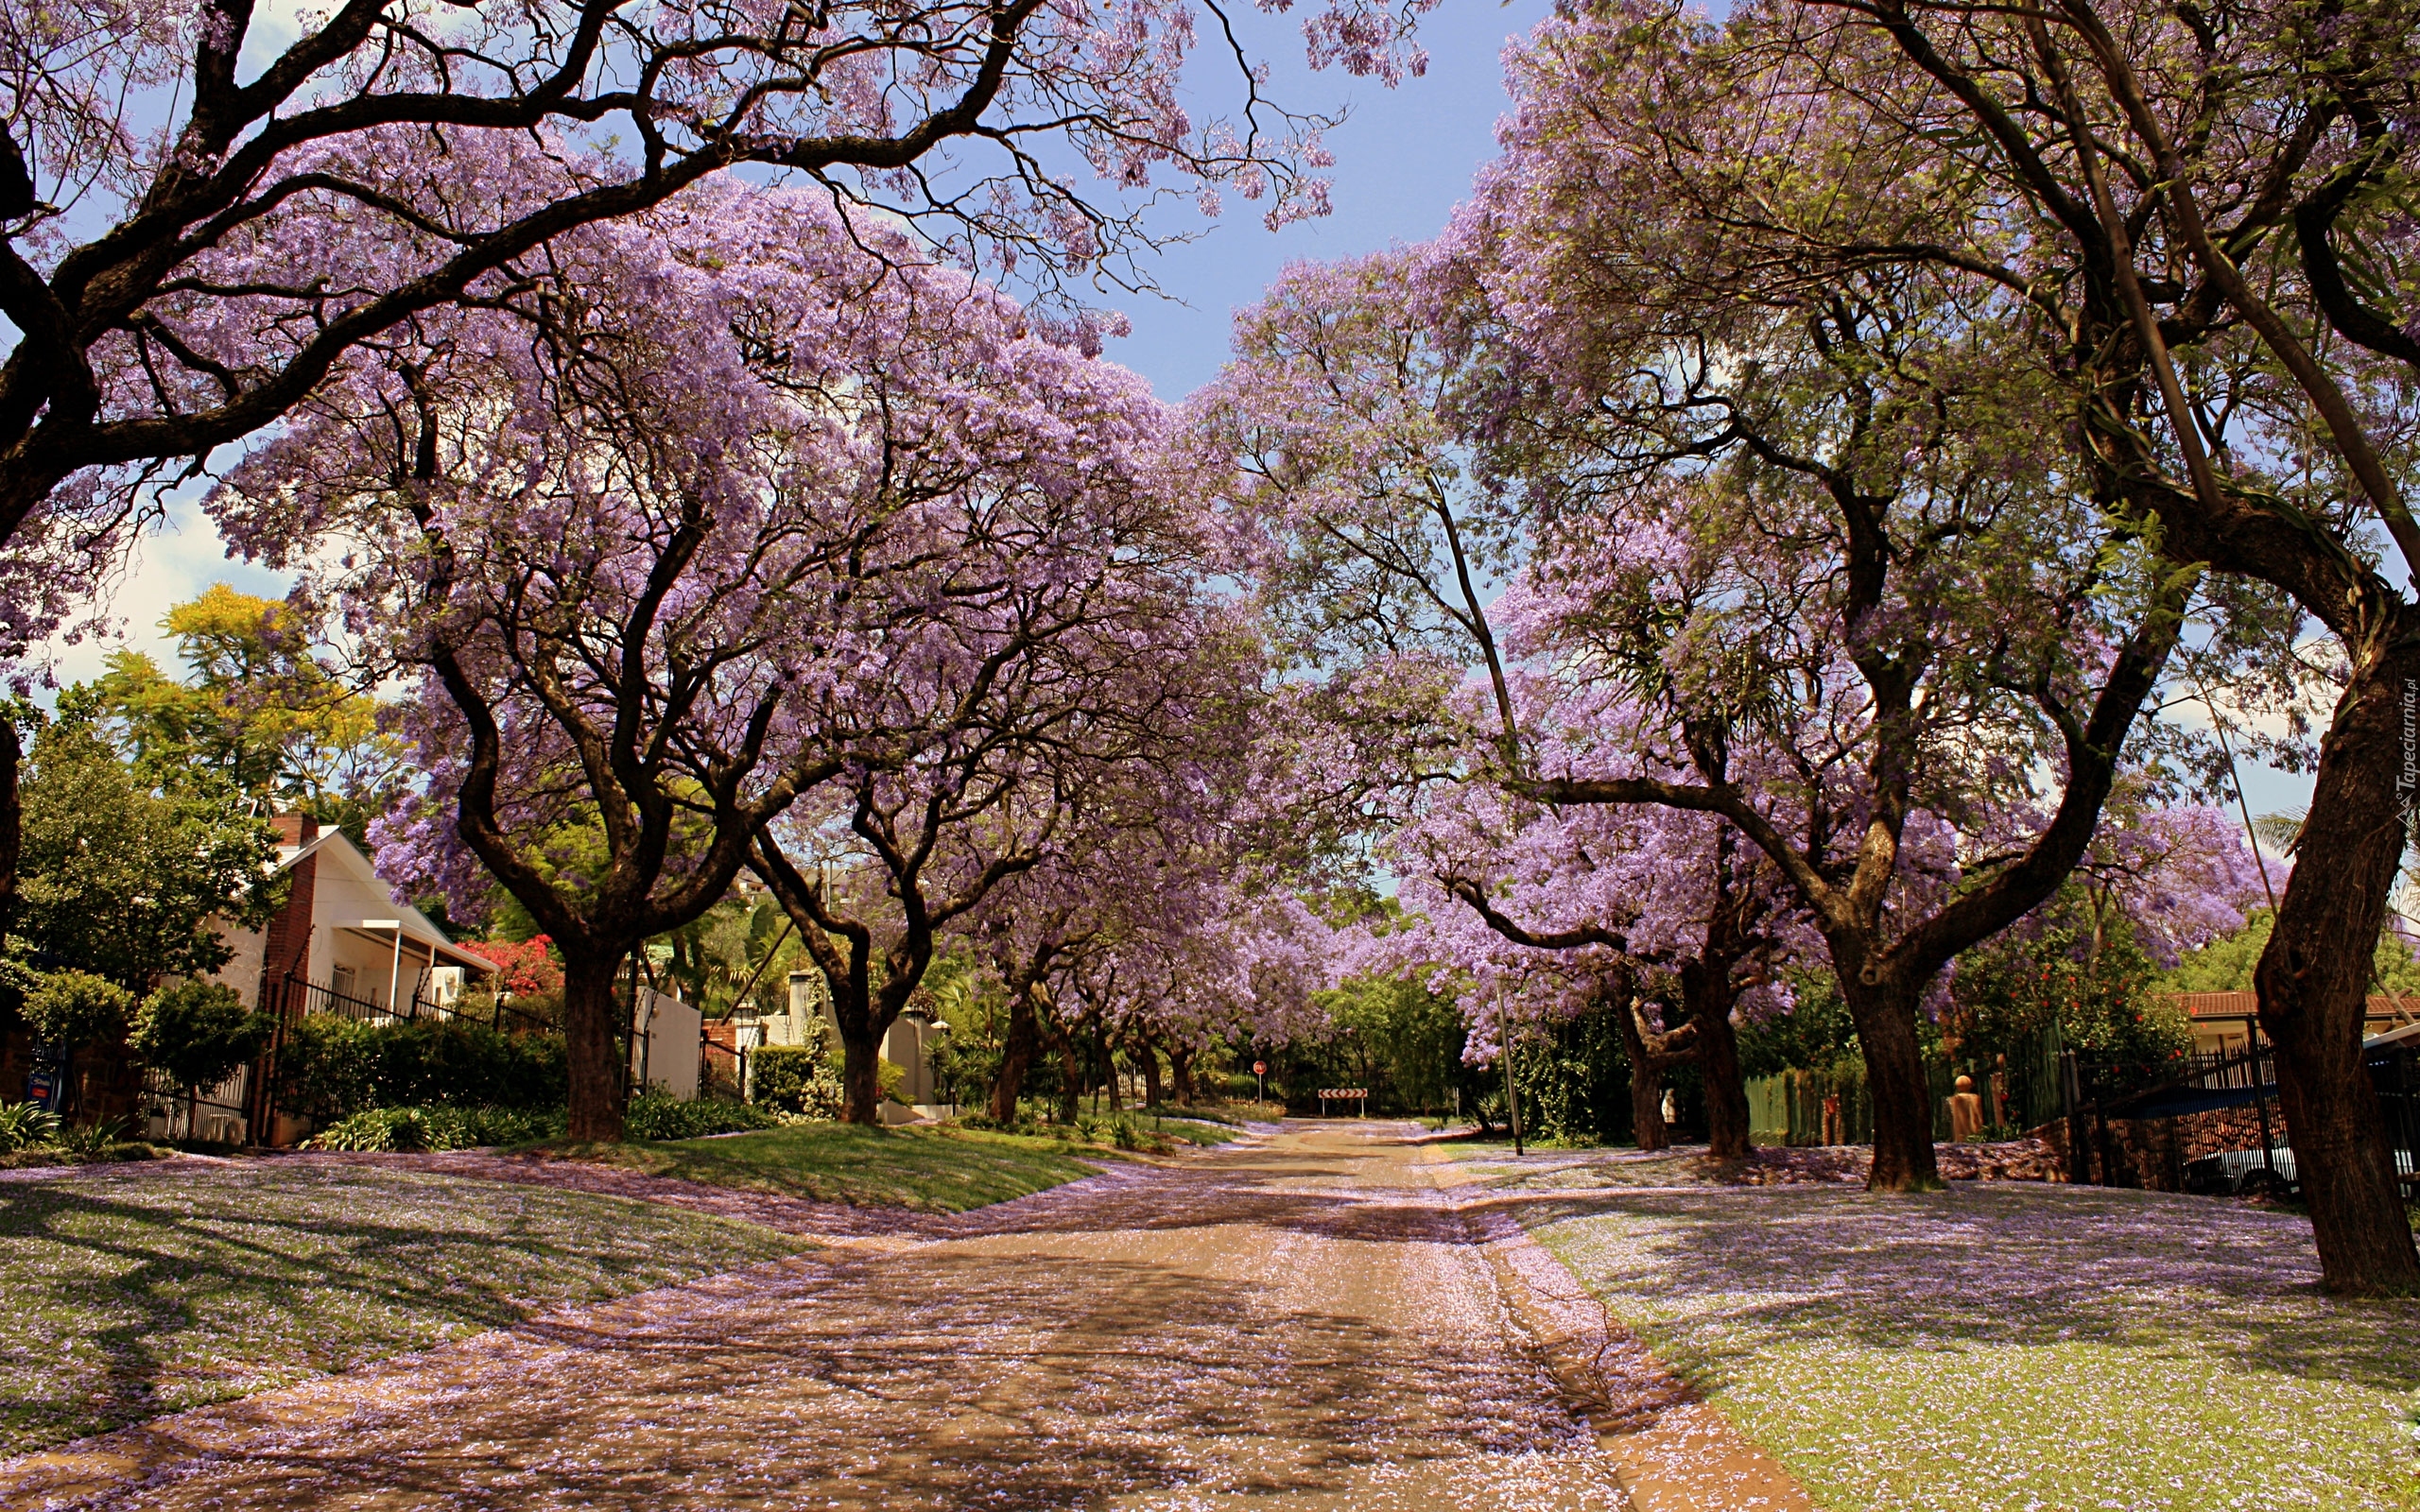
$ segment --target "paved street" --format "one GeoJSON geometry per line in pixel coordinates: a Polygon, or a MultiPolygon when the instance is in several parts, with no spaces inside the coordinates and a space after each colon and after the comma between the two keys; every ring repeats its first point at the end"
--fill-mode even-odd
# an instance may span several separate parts
{"type": "MultiPolygon", "coordinates": [[[[0,1502],[58,1506],[282,1507],[1277,1508],[1624,1508],[1627,1472],[1644,1507],[1685,1505],[1639,1469],[1656,1414],[1622,1424],[1648,1433],[1605,1438],[1575,1406],[1574,1371],[1626,1369],[1624,1352],[1554,1350],[1554,1312],[1525,1287],[1544,1253],[1452,1191],[1456,1169],[1400,1125],[1337,1121],[1136,1168],[918,1229],[870,1226],[807,1256],[533,1322],[354,1374],[184,1415],[0,1468],[0,1502]]],[[[1740,1458],[1706,1409],[1682,1405],[1662,1432],[1697,1432],[1697,1462],[1740,1458]]]]}

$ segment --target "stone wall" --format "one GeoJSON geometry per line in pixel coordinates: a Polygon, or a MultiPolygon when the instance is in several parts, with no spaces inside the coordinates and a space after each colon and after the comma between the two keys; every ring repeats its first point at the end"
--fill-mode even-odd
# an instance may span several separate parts
{"type": "MultiPolygon", "coordinates": [[[[2088,1116],[2079,1119],[2085,1143],[2083,1169],[2075,1174],[2090,1184],[2169,1192],[2183,1192],[2184,1143],[2175,1118],[2142,1120],[2098,1120],[2088,1116]]],[[[2031,1131],[2029,1137],[2044,1141],[2056,1155],[2063,1169],[2075,1171],[2067,1120],[2057,1120],[2031,1131]]]]}
{"type": "MultiPolygon", "coordinates": [[[[2091,1183],[2159,1191],[2183,1191],[2183,1166],[2204,1156],[2227,1150],[2256,1150],[2259,1146],[2259,1119],[2256,1108],[2249,1106],[2160,1119],[2099,1121],[2087,1115],[2079,1120],[2085,1133],[2088,1179],[2091,1183]]],[[[2029,1132],[2055,1150],[2063,1169],[2071,1169],[2067,1122],[2060,1119],[2029,1132]]],[[[2273,1105],[2268,1115],[2272,1139],[2282,1142],[2285,1133],[2281,1113],[2273,1105]]]]}

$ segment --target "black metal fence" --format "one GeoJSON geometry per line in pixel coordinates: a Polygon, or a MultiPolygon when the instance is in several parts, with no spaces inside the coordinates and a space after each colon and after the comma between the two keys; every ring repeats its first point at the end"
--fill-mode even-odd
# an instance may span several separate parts
{"type": "Polygon", "coordinates": [[[262,1008],[284,1024],[310,1016],[330,1016],[355,1022],[409,1022],[431,1019],[477,1023],[503,1032],[549,1032],[557,1026],[548,1019],[509,1002],[504,994],[465,995],[451,1004],[441,1004],[426,996],[424,979],[399,1007],[338,991],[331,987],[293,975],[264,985],[262,1008]]]}

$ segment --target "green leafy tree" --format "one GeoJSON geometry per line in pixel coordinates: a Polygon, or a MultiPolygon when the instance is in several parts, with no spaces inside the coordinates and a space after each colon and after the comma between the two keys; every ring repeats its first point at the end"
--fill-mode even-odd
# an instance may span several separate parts
{"type": "Polygon", "coordinates": [[[2086,885],[2071,878],[2031,928],[2005,935],[1963,954],[1958,963],[1947,1027],[1959,1037],[1962,1050],[1983,1057],[2014,1051],[2021,1041],[2055,1027],[2062,1045],[2093,1061],[2131,1068],[2140,1076],[2190,1052],[2193,1037],[2185,1012],[2156,992],[2157,964],[2137,939],[2126,915],[2092,908],[2086,885]]]}
{"type": "Polygon", "coordinates": [[[36,972],[76,970],[107,978],[130,993],[142,993],[158,974],[207,975],[233,956],[221,928],[250,929],[264,925],[284,900],[274,829],[247,813],[231,783],[210,769],[188,769],[172,783],[154,783],[121,759],[72,689],[61,700],[62,716],[43,729],[35,741],[24,787],[20,895],[9,938],[9,957],[36,972]]]}
{"type": "Polygon", "coordinates": [[[1461,1015],[1452,1001],[1428,991],[1412,973],[1394,976],[1358,976],[1315,997],[1315,1003],[1325,1009],[1336,1031],[1329,1057],[1336,1070],[1351,1070],[1355,1080],[1374,1083],[1370,1089],[1382,1105],[1426,1110],[1443,1108],[1454,1084],[1464,1036],[1461,1015]]]}
{"type": "MultiPolygon", "coordinates": [[[[2254,991],[2254,971],[2270,937],[2274,918],[2269,909],[2253,909],[2242,928],[2186,954],[2175,969],[2160,975],[2154,989],[2163,993],[2254,991]]],[[[2374,954],[2373,992],[2420,999],[2420,966],[2411,946],[2394,933],[2383,934],[2374,954]]]]}
{"type": "Polygon", "coordinates": [[[313,655],[308,628],[286,603],[242,593],[220,582],[194,600],[173,607],[161,623],[176,639],[186,676],[176,679],[147,654],[125,649],[111,656],[105,675],[86,690],[90,705],[132,752],[138,770],[164,783],[197,766],[216,772],[238,795],[306,813],[367,848],[367,827],[404,789],[409,771],[402,743],[381,727],[378,705],[313,655]]]}
{"type": "Polygon", "coordinates": [[[25,1022],[36,1040],[75,1047],[122,1032],[134,1006],[134,995],[115,981],[80,970],[70,969],[35,974],[25,995],[25,1022]]]}
{"type": "Polygon", "coordinates": [[[1833,1072],[1858,1060],[1855,1025],[1829,971],[1786,968],[1784,972],[1791,988],[1790,1011],[1742,1026],[1739,1037],[1742,1074],[1752,1078],[1769,1076],[1793,1070],[1833,1072]]]}
{"type": "Polygon", "coordinates": [[[95,1041],[113,1039],[122,1032],[134,1006],[134,995],[118,983],[89,971],[73,969],[34,972],[13,960],[7,963],[11,983],[23,992],[23,1018],[35,1041],[58,1047],[65,1091],[64,1107],[72,1112],[77,1101],[74,1061],[77,1051],[95,1041]]]}
{"type": "Polygon", "coordinates": [[[128,1049],[139,1062],[162,1072],[186,1091],[188,1106],[188,1136],[199,1132],[198,1108],[201,1088],[218,1083],[256,1057],[267,1044],[274,1024],[268,1016],[246,1008],[235,990],[216,982],[189,978],[161,988],[145,1000],[134,1020],[128,1049]]]}

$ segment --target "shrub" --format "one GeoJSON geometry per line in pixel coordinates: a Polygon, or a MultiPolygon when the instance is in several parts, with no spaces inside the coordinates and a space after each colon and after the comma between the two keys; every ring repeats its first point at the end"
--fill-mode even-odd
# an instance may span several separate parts
{"type": "Polygon", "coordinates": [[[150,994],[138,1011],[128,1047],[138,1060],[165,1074],[177,1086],[192,1091],[219,1082],[258,1055],[272,1034],[274,1023],[268,1016],[246,1008],[233,988],[204,979],[185,979],[150,994]]]}
{"type": "Polygon", "coordinates": [[[626,1111],[625,1139],[636,1141],[665,1141],[701,1138],[711,1135],[779,1126],[780,1119],[763,1108],[711,1100],[683,1101],[652,1089],[631,1099],[626,1111]]]}
{"type": "Polygon", "coordinates": [[[530,1143],[562,1136],[566,1122],[561,1110],[433,1106],[369,1108],[345,1118],[307,1142],[305,1148],[368,1152],[407,1152],[460,1149],[530,1143]]]}
{"type": "Polygon", "coordinates": [[[33,1102],[0,1103],[0,1152],[10,1152],[56,1144],[61,1134],[61,1122],[55,1113],[33,1102]]]}
{"type": "Polygon", "coordinates": [[[371,1108],[348,1115],[304,1143],[307,1149],[386,1153],[425,1150],[430,1147],[430,1130],[424,1114],[419,1108],[371,1108]]]}
{"type": "Polygon", "coordinates": [[[315,1015],[295,1025],[279,1058],[279,1104],[288,1112],[319,1119],[340,1119],[364,1110],[442,1104],[459,1107],[542,1108],[562,1105],[568,1093],[564,1044],[559,1036],[509,1036],[483,1025],[455,1021],[366,1022],[315,1015]]]}
{"type": "Polygon", "coordinates": [[[134,995],[113,981],[80,970],[68,970],[41,973],[24,998],[24,1019],[35,1039],[74,1047],[114,1036],[123,1029],[134,1006],[134,995]]]}
{"type": "Polygon", "coordinates": [[[762,1046],[750,1053],[753,1103],[762,1108],[826,1121],[838,1118],[843,1103],[843,1091],[836,1067],[832,1067],[820,1045],[798,1046],[762,1046]]]}

